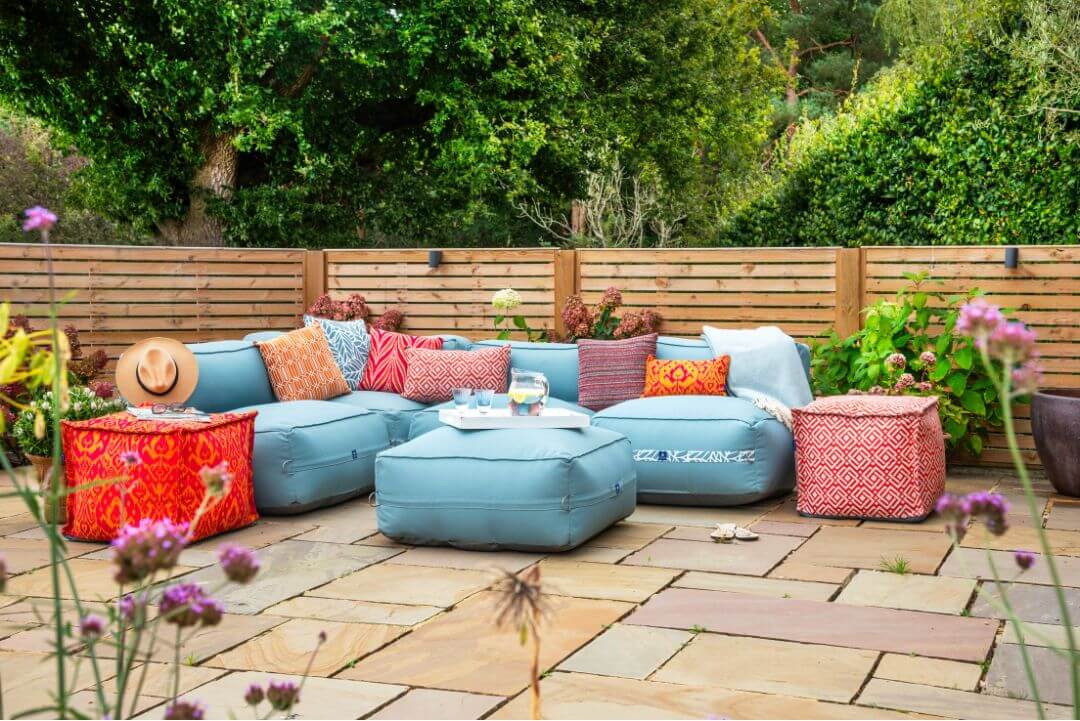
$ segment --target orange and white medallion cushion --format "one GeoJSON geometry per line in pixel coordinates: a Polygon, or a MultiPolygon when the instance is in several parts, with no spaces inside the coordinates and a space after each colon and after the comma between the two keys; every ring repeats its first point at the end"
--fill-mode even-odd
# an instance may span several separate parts
{"type": "Polygon", "coordinates": [[[460,351],[428,350],[414,347],[405,349],[404,353],[407,361],[407,371],[402,395],[411,400],[428,403],[444,402],[452,399],[452,388],[464,388],[492,390],[499,394],[507,391],[511,351],[509,344],[475,351],[460,351]]]}
{"type": "Polygon", "coordinates": [[[265,363],[271,384],[278,401],[311,400],[324,400],[349,393],[350,389],[333,355],[327,339],[321,327],[316,324],[311,326],[289,332],[270,340],[257,342],[257,346],[265,363]]]}

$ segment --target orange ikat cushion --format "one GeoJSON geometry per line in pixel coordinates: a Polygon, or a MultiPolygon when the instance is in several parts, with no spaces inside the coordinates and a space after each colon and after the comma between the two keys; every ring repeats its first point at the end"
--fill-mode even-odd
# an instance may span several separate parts
{"type": "Polygon", "coordinates": [[[646,370],[643,397],[681,395],[711,395],[722,396],[727,395],[726,391],[727,377],[730,364],[730,356],[723,356],[708,360],[660,360],[651,355],[646,358],[646,370]]]}
{"type": "Polygon", "coordinates": [[[265,364],[275,395],[279,401],[310,400],[324,400],[349,393],[349,387],[334,357],[324,332],[318,323],[257,344],[265,364]]]}

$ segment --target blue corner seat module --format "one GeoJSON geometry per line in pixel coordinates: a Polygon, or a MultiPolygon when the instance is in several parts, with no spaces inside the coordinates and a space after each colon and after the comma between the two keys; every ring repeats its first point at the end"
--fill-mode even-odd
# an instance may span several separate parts
{"type": "Polygon", "coordinates": [[[572,549],[635,511],[635,473],[629,441],[617,432],[598,428],[538,430],[527,434],[512,430],[464,431],[444,426],[380,453],[376,462],[376,511],[380,532],[396,540],[417,545],[446,545],[475,550],[512,550],[554,552],[572,549]]]}

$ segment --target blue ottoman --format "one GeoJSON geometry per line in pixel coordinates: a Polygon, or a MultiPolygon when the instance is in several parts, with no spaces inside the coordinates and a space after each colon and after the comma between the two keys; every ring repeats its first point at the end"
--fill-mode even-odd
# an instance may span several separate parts
{"type": "Polygon", "coordinates": [[[370,492],[374,488],[375,455],[390,446],[386,425],[376,413],[342,404],[319,401],[291,401],[256,405],[236,410],[257,410],[253,462],[256,507],[263,514],[296,514],[370,492]]]}
{"type": "Polygon", "coordinates": [[[380,453],[376,461],[376,490],[378,529],[386,536],[409,544],[446,545],[479,550],[507,549],[550,552],[572,549],[634,511],[636,488],[634,467],[629,442],[618,433],[596,428],[570,429],[462,431],[445,426],[380,453]]]}
{"type": "Polygon", "coordinates": [[[638,480],[638,500],[644,503],[715,506],[746,504],[792,490],[794,486],[794,447],[792,434],[783,424],[748,401],[733,397],[701,396],[642,397],[596,412],[592,422],[595,427],[609,429],[627,437],[632,444],[638,480]]]}

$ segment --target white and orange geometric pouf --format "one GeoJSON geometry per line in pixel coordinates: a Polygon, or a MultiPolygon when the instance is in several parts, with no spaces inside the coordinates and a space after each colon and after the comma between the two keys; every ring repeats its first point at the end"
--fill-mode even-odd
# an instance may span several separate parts
{"type": "Polygon", "coordinates": [[[946,468],[944,438],[938,414],[936,397],[849,395],[819,398],[801,409],[793,409],[797,486],[797,511],[804,516],[904,521],[919,521],[928,516],[944,489],[946,468]]]}

